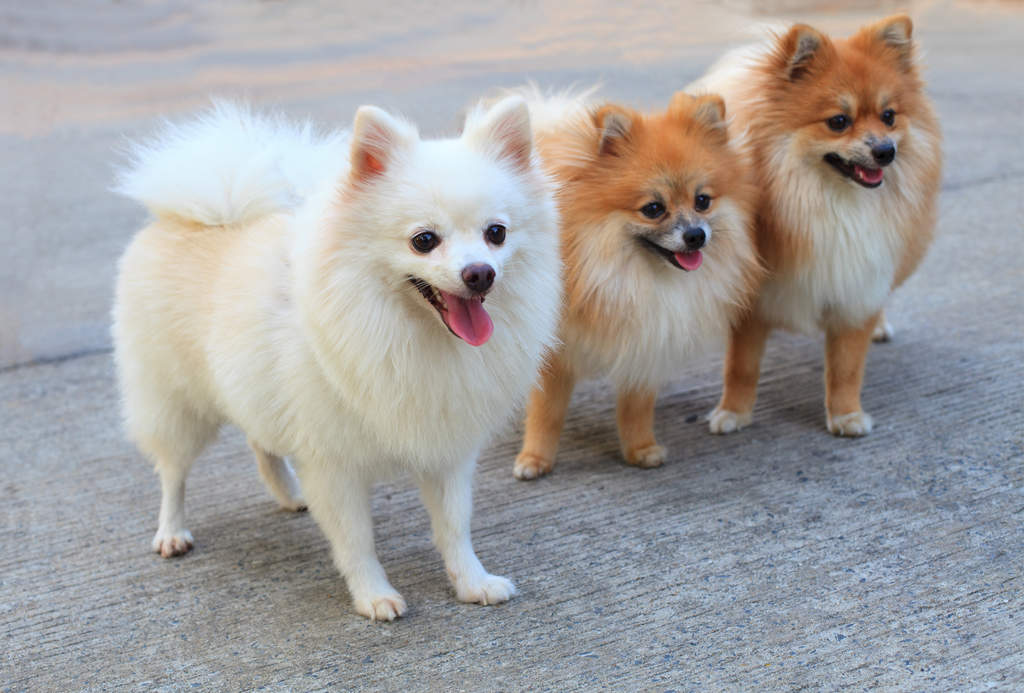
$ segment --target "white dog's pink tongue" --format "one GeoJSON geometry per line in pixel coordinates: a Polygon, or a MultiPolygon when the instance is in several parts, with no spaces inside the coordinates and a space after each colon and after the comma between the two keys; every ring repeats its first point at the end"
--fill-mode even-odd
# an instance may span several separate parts
{"type": "Polygon", "coordinates": [[[884,173],[881,168],[875,169],[866,168],[856,164],[854,166],[856,176],[868,184],[874,184],[879,182],[883,179],[884,173]]]}
{"type": "Polygon", "coordinates": [[[702,253],[698,250],[693,251],[688,251],[676,252],[674,255],[675,260],[684,270],[691,271],[695,270],[701,266],[702,262],[702,253]]]}
{"type": "Polygon", "coordinates": [[[458,336],[472,346],[480,346],[487,342],[493,333],[493,323],[488,313],[483,307],[482,299],[466,299],[441,290],[442,296],[448,309],[442,312],[442,316],[447,326],[458,336]]]}

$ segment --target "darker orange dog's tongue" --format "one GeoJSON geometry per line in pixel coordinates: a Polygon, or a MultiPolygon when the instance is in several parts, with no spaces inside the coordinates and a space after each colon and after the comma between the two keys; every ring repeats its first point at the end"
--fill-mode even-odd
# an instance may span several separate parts
{"type": "Polygon", "coordinates": [[[487,342],[493,333],[493,323],[489,315],[482,305],[483,301],[479,298],[466,299],[444,291],[440,291],[448,309],[440,313],[446,325],[459,337],[472,346],[480,346],[487,342]]]}
{"type": "Polygon", "coordinates": [[[884,173],[882,169],[872,169],[863,167],[857,164],[854,164],[855,175],[866,183],[873,184],[880,182],[884,178],[884,173]]]}

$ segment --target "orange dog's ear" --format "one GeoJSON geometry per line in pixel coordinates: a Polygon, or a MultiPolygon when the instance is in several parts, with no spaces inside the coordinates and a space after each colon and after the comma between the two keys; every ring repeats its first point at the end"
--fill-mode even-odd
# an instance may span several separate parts
{"type": "Polygon", "coordinates": [[[724,127],[726,110],[725,103],[722,97],[717,94],[704,94],[696,98],[696,108],[694,112],[694,118],[706,126],[716,129],[724,127]]]}
{"type": "Polygon", "coordinates": [[[634,126],[634,119],[632,114],[625,108],[615,105],[604,105],[594,115],[594,121],[600,132],[598,150],[601,155],[609,154],[618,155],[629,140],[631,132],[634,126]]]}
{"type": "Polygon", "coordinates": [[[787,80],[797,81],[823,63],[833,54],[834,49],[830,41],[824,34],[805,24],[796,24],[784,35],[778,39],[774,56],[777,66],[787,80]]]}
{"type": "Polygon", "coordinates": [[[861,28],[851,40],[866,49],[881,50],[890,54],[893,60],[905,71],[911,71],[914,67],[914,44],[912,38],[913,25],[911,19],[904,14],[890,16],[861,28]]]}

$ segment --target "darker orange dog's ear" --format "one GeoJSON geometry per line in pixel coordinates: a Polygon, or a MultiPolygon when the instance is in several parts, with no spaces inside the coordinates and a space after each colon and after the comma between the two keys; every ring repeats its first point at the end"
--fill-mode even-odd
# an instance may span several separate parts
{"type": "Polygon", "coordinates": [[[914,69],[914,44],[912,38],[913,25],[911,19],[906,14],[900,14],[887,17],[877,22],[864,26],[851,38],[851,42],[866,50],[880,50],[890,55],[893,60],[903,71],[910,71],[914,69]]]}
{"type": "Polygon", "coordinates": [[[834,49],[829,38],[809,25],[797,24],[778,39],[774,55],[776,66],[788,81],[797,81],[827,61],[834,53],[834,49]]]}
{"type": "Polygon", "coordinates": [[[716,135],[723,139],[726,137],[725,104],[721,96],[711,93],[695,96],[680,90],[671,98],[668,113],[684,124],[692,122],[703,128],[705,133],[709,135],[716,135]]]}
{"type": "Polygon", "coordinates": [[[599,153],[603,155],[607,154],[618,155],[629,140],[631,132],[634,127],[634,118],[632,113],[623,107],[609,104],[598,109],[594,116],[594,121],[600,132],[600,136],[598,148],[599,153]]]}
{"type": "Polygon", "coordinates": [[[726,110],[723,98],[717,94],[704,94],[696,98],[696,108],[694,112],[694,118],[706,126],[715,129],[724,127],[726,110]]]}

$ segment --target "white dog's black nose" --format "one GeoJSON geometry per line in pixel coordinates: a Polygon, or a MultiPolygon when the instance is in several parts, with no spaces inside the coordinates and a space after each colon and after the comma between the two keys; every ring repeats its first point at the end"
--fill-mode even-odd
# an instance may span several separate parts
{"type": "Polygon", "coordinates": [[[873,146],[871,150],[872,157],[879,166],[886,166],[894,160],[896,153],[896,149],[894,145],[891,141],[886,140],[873,146]]]}
{"type": "Polygon", "coordinates": [[[702,248],[706,241],[706,234],[702,227],[688,227],[683,233],[682,237],[687,249],[692,251],[702,248]]]}
{"type": "Polygon", "coordinates": [[[485,263],[474,263],[466,266],[462,271],[461,275],[464,283],[470,290],[476,293],[483,293],[490,289],[493,284],[495,276],[495,271],[491,266],[485,263]]]}

